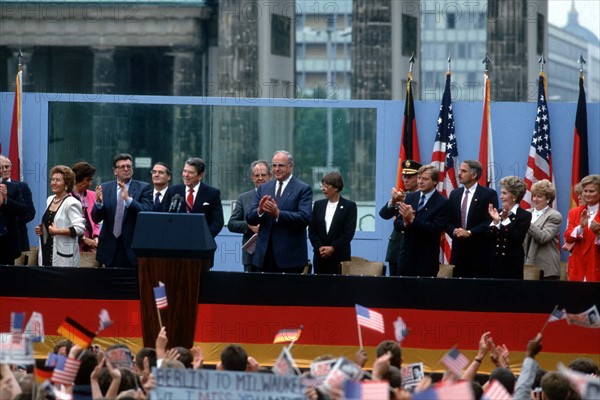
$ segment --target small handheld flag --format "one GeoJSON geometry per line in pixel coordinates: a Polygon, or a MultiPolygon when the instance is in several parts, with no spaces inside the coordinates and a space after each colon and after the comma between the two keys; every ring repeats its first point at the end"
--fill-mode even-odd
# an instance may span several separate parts
{"type": "Polygon", "coordinates": [[[402,318],[398,317],[394,323],[394,332],[396,340],[399,344],[403,340],[405,339],[409,332],[402,318]]]}
{"type": "Polygon", "coordinates": [[[506,389],[498,380],[494,379],[485,391],[485,398],[491,400],[510,400],[513,398],[510,394],[506,389]]]}
{"type": "Polygon", "coordinates": [[[456,348],[453,348],[449,351],[442,357],[441,362],[452,372],[458,377],[460,377],[465,367],[469,364],[469,360],[456,348]]]}
{"type": "Polygon", "coordinates": [[[298,329],[283,329],[277,332],[273,341],[274,344],[280,343],[284,343],[293,342],[297,341],[301,335],[303,328],[302,326],[298,329]]]}
{"type": "Polygon", "coordinates": [[[114,323],[110,319],[110,317],[108,312],[106,309],[102,309],[99,314],[99,328],[97,332],[98,333],[103,330],[109,327],[114,323]]]}
{"type": "Polygon", "coordinates": [[[67,358],[63,356],[58,358],[56,366],[53,371],[51,380],[56,383],[67,385],[72,385],[77,375],[81,362],[81,361],[71,358],[67,358]]]}
{"type": "Polygon", "coordinates": [[[60,335],[75,343],[84,349],[87,348],[92,341],[95,336],[95,334],[91,332],[81,325],[72,319],[67,317],[63,323],[59,327],[57,331],[60,335]]]}
{"type": "Polygon", "coordinates": [[[159,285],[158,286],[153,288],[156,304],[157,309],[166,309],[168,305],[166,290],[164,283],[159,281],[159,285]]]}
{"type": "Polygon", "coordinates": [[[359,345],[361,349],[363,348],[362,341],[362,335],[360,327],[363,326],[367,328],[375,330],[381,333],[385,332],[384,326],[383,315],[379,313],[357,304],[355,304],[357,324],[359,340],[359,345]]]}
{"type": "Polygon", "coordinates": [[[41,313],[34,311],[31,316],[26,326],[25,331],[25,335],[30,338],[32,342],[44,342],[45,338],[44,337],[44,330],[43,317],[41,313]]]}

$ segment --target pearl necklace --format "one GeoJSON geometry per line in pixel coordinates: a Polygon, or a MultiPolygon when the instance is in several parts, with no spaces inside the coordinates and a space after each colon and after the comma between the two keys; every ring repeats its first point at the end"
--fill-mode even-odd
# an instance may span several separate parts
{"type": "Polygon", "coordinates": [[[53,199],[53,203],[58,203],[65,199],[68,196],[66,195],[60,198],[56,197],[53,199]]]}

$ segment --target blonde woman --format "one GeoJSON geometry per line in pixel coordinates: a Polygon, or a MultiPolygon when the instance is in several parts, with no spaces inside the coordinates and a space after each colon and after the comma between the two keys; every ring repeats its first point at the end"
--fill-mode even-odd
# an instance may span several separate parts
{"type": "Polygon", "coordinates": [[[81,203],[69,194],[72,190],[75,182],[75,173],[68,167],[61,164],[52,168],[50,172],[52,195],[48,197],[46,210],[42,217],[42,223],[35,227],[35,232],[40,238],[39,254],[38,261],[39,265],[69,267],[78,267],[80,263],[79,242],[78,237],[84,234],[85,224],[81,203]]]}
{"type": "Polygon", "coordinates": [[[533,208],[529,210],[532,214],[532,219],[524,242],[525,256],[525,263],[538,266],[544,271],[544,279],[555,280],[560,279],[560,253],[558,247],[559,239],[558,235],[562,219],[562,215],[550,206],[554,199],[556,194],[556,190],[553,184],[549,180],[545,179],[534,183],[531,188],[532,201],[533,208]]]}

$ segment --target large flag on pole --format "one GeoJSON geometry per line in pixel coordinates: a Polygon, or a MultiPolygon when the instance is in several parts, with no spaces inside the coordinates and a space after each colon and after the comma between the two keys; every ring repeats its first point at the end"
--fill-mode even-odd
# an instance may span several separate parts
{"type": "Polygon", "coordinates": [[[22,67],[19,61],[18,71],[16,78],[16,85],[11,128],[10,141],[10,145],[8,157],[12,163],[11,180],[20,181],[22,180],[21,170],[22,150],[22,102],[21,98],[22,90],[22,67]]]}
{"type": "Polygon", "coordinates": [[[581,179],[589,174],[588,146],[587,117],[586,98],[584,86],[584,79],[583,72],[580,72],[579,85],[579,94],[576,114],[573,145],[572,168],[570,206],[572,208],[578,206],[578,201],[577,196],[574,190],[575,185],[581,181],[581,179]]]}
{"type": "MultiPolygon", "coordinates": [[[[437,124],[436,138],[434,143],[431,162],[440,172],[440,180],[437,185],[437,190],[443,195],[448,197],[451,191],[458,187],[457,173],[455,167],[458,161],[458,154],[451,96],[451,74],[449,71],[446,76],[446,82],[439,114],[437,124]]],[[[452,240],[450,236],[444,233],[441,239],[441,260],[442,264],[448,264],[450,259],[452,240]]]]}
{"type": "Polygon", "coordinates": [[[402,128],[400,148],[396,179],[396,188],[398,189],[405,190],[404,184],[402,178],[403,162],[409,159],[420,162],[417,128],[414,110],[414,104],[412,90],[412,72],[409,72],[408,77],[406,98],[403,123],[402,128]]]}
{"type": "Polygon", "coordinates": [[[478,182],[479,184],[495,189],[495,181],[494,162],[493,149],[492,132],[490,108],[490,82],[487,70],[485,73],[485,90],[483,102],[483,113],[481,135],[479,153],[479,160],[483,168],[483,172],[478,182]]]}
{"type": "Polygon", "coordinates": [[[526,190],[525,195],[520,204],[522,208],[527,209],[532,207],[532,200],[531,188],[533,184],[541,180],[546,179],[553,183],[552,157],[551,148],[550,129],[546,90],[546,77],[544,73],[540,71],[539,78],[537,109],[536,116],[525,176],[526,190]]]}

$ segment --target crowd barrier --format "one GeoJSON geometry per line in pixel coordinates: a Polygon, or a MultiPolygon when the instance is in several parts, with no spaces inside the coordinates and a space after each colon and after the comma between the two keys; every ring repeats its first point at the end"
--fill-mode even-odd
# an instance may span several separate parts
{"type": "MultiPolygon", "coordinates": [[[[291,351],[299,367],[307,367],[313,358],[324,353],[353,357],[359,346],[354,304],[359,304],[382,313],[385,321],[385,334],[362,328],[363,345],[369,356],[368,366],[372,365],[376,345],[382,340],[394,338],[393,321],[402,316],[410,332],[402,343],[404,363],[423,362],[426,372],[441,372],[444,366],[438,360],[454,345],[469,357],[475,356],[481,332],[490,331],[497,344],[506,344],[510,351],[511,367],[518,372],[527,342],[539,332],[557,303],[571,313],[583,312],[594,304],[599,305],[600,283],[553,281],[526,281],[424,278],[263,274],[212,271],[202,275],[194,342],[203,349],[206,364],[217,364],[222,347],[230,343],[241,343],[261,364],[272,365],[281,350],[281,345],[271,344],[278,329],[304,326],[303,333],[291,351]]],[[[86,268],[24,267],[0,267],[0,324],[4,333],[10,329],[10,311],[25,311],[28,319],[32,311],[42,312],[44,319],[46,342],[35,344],[36,357],[44,357],[58,339],[56,329],[68,315],[92,331],[98,330],[98,313],[103,308],[108,310],[114,324],[99,334],[95,341],[103,346],[119,342],[129,344],[134,352],[142,346],[142,335],[137,271],[86,268]]],[[[577,357],[590,357],[600,364],[600,329],[590,329],[568,324],[563,320],[548,324],[544,332],[543,352],[537,357],[544,369],[555,369],[558,361],[566,363],[577,357]]],[[[490,372],[494,366],[486,359],[479,371],[490,372]]]]}

